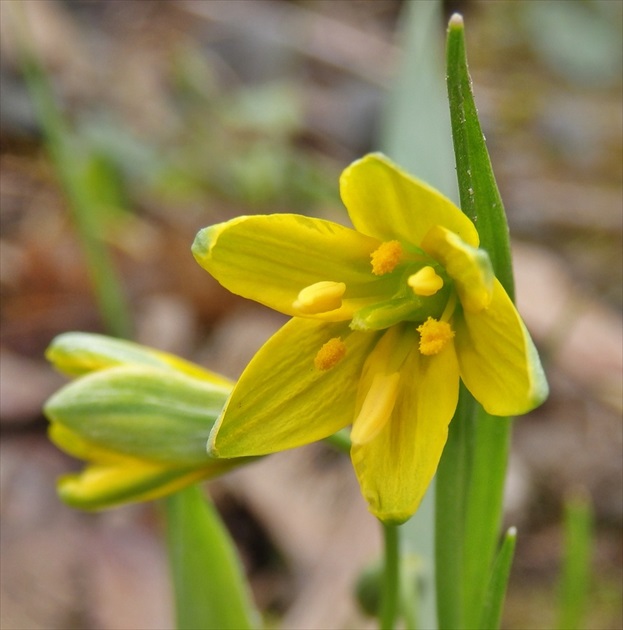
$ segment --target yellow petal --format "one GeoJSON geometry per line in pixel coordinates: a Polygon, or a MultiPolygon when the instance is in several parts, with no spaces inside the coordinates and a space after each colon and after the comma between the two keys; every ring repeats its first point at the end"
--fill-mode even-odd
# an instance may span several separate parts
{"type": "Polygon", "coordinates": [[[173,355],[131,342],[93,333],[69,332],[56,336],[46,351],[46,357],[60,371],[73,377],[116,366],[145,366],[175,371],[210,382],[223,387],[231,388],[233,384],[230,380],[206,369],[173,355]]]}
{"type": "Polygon", "coordinates": [[[369,154],[346,168],[340,179],[341,196],[355,228],[359,231],[384,241],[396,239],[418,245],[432,226],[441,225],[458,235],[467,243],[475,247],[479,244],[478,233],[469,218],[447,198],[430,186],[405,172],[381,154],[369,154]]]}
{"type": "Polygon", "coordinates": [[[457,316],[453,322],[456,332],[455,342],[461,371],[461,377],[468,389],[490,414],[504,416],[526,413],[543,402],[548,394],[548,385],[535,347],[515,307],[499,282],[495,279],[491,304],[488,308],[477,313],[464,312],[462,316],[457,316]]]}
{"type": "Polygon", "coordinates": [[[193,245],[193,253],[198,263],[230,291],[289,315],[298,316],[303,315],[295,305],[302,290],[320,282],[344,283],[345,288],[340,307],[329,312],[305,313],[305,316],[331,321],[349,320],[356,309],[386,296],[392,285],[392,278],[373,276],[370,267],[370,254],[380,245],[377,240],[332,222],[290,214],[242,217],[200,230],[193,245]]]}
{"type": "Polygon", "coordinates": [[[442,264],[448,274],[454,281],[463,309],[470,311],[478,311],[487,307],[491,299],[494,275],[488,255],[484,250],[475,248],[466,243],[455,234],[444,227],[434,226],[427,234],[423,240],[422,247],[426,252],[442,264]]]}
{"type": "Polygon", "coordinates": [[[354,422],[350,437],[353,444],[363,444],[368,442],[378,435],[390,418],[396,401],[400,376],[398,371],[390,374],[376,373],[366,394],[360,410],[354,422]]]}
{"type": "Polygon", "coordinates": [[[208,476],[207,471],[202,469],[168,469],[156,464],[135,460],[122,466],[100,465],[89,465],[81,473],[65,475],[58,480],[57,490],[61,499],[72,507],[85,510],[96,510],[109,508],[130,502],[139,502],[157,499],[198,481],[208,476]]]}
{"type": "Polygon", "coordinates": [[[62,500],[73,507],[88,510],[104,509],[130,502],[138,502],[156,499],[203,479],[207,479],[220,475],[237,466],[250,462],[252,458],[247,459],[217,460],[207,458],[203,465],[195,467],[170,467],[163,463],[141,459],[109,450],[90,442],[61,424],[55,423],[50,425],[48,433],[51,441],[59,448],[70,455],[88,463],[82,471],[62,476],[58,481],[58,492],[62,500]]]}
{"type": "Polygon", "coordinates": [[[261,348],[244,371],[227,404],[225,411],[210,435],[209,451],[217,457],[236,457],[266,454],[298,446],[325,438],[351,423],[354,416],[355,400],[360,374],[365,358],[379,336],[375,333],[352,332],[346,323],[328,323],[296,318],[291,320],[261,348]],[[338,338],[344,345],[344,352],[336,363],[326,369],[316,367],[315,360],[321,348],[330,340],[338,338]]]}
{"type": "Polygon", "coordinates": [[[449,344],[438,354],[430,357],[422,356],[414,346],[401,369],[399,390],[391,419],[374,439],[363,445],[353,445],[351,456],[364,498],[368,501],[370,512],[386,523],[402,523],[414,514],[436,471],[447,437],[448,425],[455,411],[458,398],[459,376],[458,366],[453,344],[449,344]]]}

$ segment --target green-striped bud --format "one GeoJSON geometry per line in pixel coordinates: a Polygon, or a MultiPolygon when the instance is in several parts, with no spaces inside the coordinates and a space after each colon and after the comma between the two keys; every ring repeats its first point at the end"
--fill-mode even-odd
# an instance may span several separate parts
{"type": "Polygon", "coordinates": [[[80,377],[52,396],[44,407],[50,422],[50,438],[60,449],[88,463],[83,471],[61,477],[57,486],[61,498],[74,507],[85,509],[102,509],[126,502],[149,500],[162,496],[194,482],[220,474],[250,459],[217,460],[207,455],[206,442],[211,429],[221,412],[232,386],[226,379],[176,357],[131,343],[97,335],[70,333],[56,337],[46,355],[60,371],[80,377]]]}

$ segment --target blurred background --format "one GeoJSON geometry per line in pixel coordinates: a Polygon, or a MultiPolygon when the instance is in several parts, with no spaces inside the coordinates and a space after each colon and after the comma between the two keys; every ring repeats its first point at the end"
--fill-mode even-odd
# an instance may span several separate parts
{"type": "MultiPolygon", "coordinates": [[[[193,260],[189,247],[199,228],[241,214],[288,211],[346,221],[337,190],[338,173],[355,158],[378,148],[384,108],[403,56],[401,19],[406,3],[398,0],[83,1],[21,1],[32,40],[67,121],[72,155],[91,194],[93,218],[122,285],[134,340],[181,355],[235,379],[259,345],[283,323],[283,317],[224,292],[193,260]]],[[[521,630],[553,627],[562,549],[561,521],[565,499],[576,492],[591,498],[595,522],[588,628],[622,628],[622,541],[622,195],[621,2],[600,0],[472,1],[444,3],[446,18],[456,9],[463,13],[476,100],[513,236],[518,304],[544,358],[553,393],[545,406],[516,421],[507,490],[506,525],[518,525],[520,535],[502,627],[521,630]]],[[[53,479],[78,465],[47,442],[41,404],[65,381],[44,362],[43,352],[54,335],[69,330],[105,332],[79,236],[80,227],[48,151],[20,66],[16,30],[8,15],[12,2],[2,1],[0,22],[1,428],[1,627],[7,629],[162,629],[172,627],[171,601],[157,505],[132,506],[101,514],[78,514],[58,502],[53,479]]],[[[381,546],[375,520],[367,514],[348,460],[320,444],[271,457],[210,484],[211,492],[235,538],[258,603],[270,625],[303,628],[374,628],[349,597],[358,574],[379,556],[381,546]]]]}

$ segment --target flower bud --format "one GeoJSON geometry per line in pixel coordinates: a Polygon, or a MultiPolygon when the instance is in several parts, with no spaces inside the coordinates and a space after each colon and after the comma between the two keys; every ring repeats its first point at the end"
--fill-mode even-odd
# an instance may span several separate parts
{"type": "Polygon", "coordinates": [[[61,498],[70,505],[84,509],[100,509],[131,501],[144,501],[162,496],[194,482],[220,474],[250,459],[216,460],[208,455],[206,449],[207,438],[227,399],[232,386],[226,379],[176,357],[131,343],[95,335],[69,333],[54,340],[47,355],[61,371],[82,376],[54,394],[46,403],[44,411],[50,421],[50,439],[63,451],[86,462],[85,470],[59,479],[58,490],[61,498]]]}

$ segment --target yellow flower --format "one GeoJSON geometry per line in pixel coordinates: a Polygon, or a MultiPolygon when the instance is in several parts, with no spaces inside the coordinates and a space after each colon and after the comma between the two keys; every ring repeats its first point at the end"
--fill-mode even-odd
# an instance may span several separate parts
{"type": "Polygon", "coordinates": [[[364,496],[374,514],[385,522],[403,522],[414,513],[438,465],[456,405],[460,378],[489,413],[502,416],[524,413],[541,403],[547,395],[547,384],[531,338],[509,297],[494,276],[487,253],[480,248],[476,227],[452,202],[426,184],[404,173],[384,156],[373,153],[350,165],[340,177],[340,191],[354,229],[323,220],[288,214],[240,217],[199,231],[192,250],[199,263],[229,290],[293,317],[260,349],[241,377],[210,437],[208,451],[222,458],[267,454],[322,439],[351,424],[352,460],[364,496]]]}
{"type": "Polygon", "coordinates": [[[50,421],[49,438],[63,451],[86,462],[86,467],[79,472],[65,475],[58,480],[58,494],[70,506],[84,509],[108,508],[130,501],[144,501],[158,498],[195,482],[218,475],[248,460],[217,460],[206,453],[205,444],[215,420],[220,413],[232,387],[229,381],[218,375],[171,355],[128,342],[93,334],[67,333],[55,338],[46,354],[55,367],[66,374],[79,377],[51,397],[45,405],[45,412],[50,421]]]}

